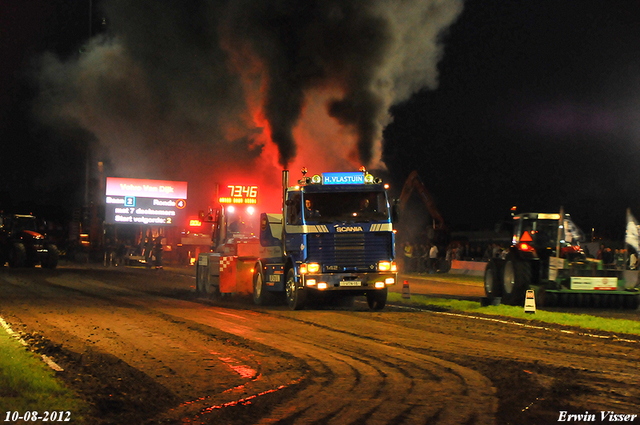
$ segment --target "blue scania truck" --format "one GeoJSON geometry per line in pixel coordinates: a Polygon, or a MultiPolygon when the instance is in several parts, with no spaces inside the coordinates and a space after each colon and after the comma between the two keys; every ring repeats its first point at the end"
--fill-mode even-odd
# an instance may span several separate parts
{"type": "Polygon", "coordinates": [[[289,171],[283,171],[283,209],[281,214],[262,213],[260,217],[259,242],[259,253],[253,268],[253,301],[260,305],[269,303],[279,294],[284,293],[287,305],[293,310],[303,309],[312,298],[346,299],[361,295],[365,296],[370,309],[380,311],[386,304],[388,287],[397,282],[397,269],[395,261],[395,238],[392,221],[392,213],[387,193],[388,186],[363,169],[356,172],[324,173],[308,177],[305,168],[295,185],[289,186],[289,171]]]}

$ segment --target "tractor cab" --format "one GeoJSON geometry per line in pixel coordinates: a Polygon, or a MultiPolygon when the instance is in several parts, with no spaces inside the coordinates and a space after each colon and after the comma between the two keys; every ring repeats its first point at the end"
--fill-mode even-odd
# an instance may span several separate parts
{"type": "Polygon", "coordinates": [[[550,256],[556,256],[556,250],[560,250],[558,257],[573,260],[585,258],[585,254],[579,244],[583,239],[582,233],[572,221],[568,213],[561,218],[561,214],[555,213],[524,213],[514,216],[514,231],[512,243],[521,253],[529,258],[539,258],[546,261],[550,256]]]}

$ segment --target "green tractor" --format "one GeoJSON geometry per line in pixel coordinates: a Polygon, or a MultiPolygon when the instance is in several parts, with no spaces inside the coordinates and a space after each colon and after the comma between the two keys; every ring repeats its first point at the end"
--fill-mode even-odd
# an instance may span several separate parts
{"type": "Polygon", "coordinates": [[[640,291],[638,287],[638,273],[634,271],[622,270],[603,264],[602,260],[587,257],[579,245],[581,233],[571,220],[570,215],[562,213],[527,213],[514,215],[513,220],[514,229],[512,245],[501,258],[491,258],[485,267],[484,284],[488,304],[524,305],[526,291],[530,289],[535,290],[537,306],[552,306],[622,308],[637,309],[640,302],[640,291]]]}

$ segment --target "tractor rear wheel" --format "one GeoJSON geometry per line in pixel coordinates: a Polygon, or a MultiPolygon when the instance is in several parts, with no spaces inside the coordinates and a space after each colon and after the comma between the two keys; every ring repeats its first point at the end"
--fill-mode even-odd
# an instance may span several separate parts
{"type": "Polygon", "coordinates": [[[501,283],[497,265],[491,261],[486,264],[484,279],[484,288],[487,299],[492,300],[496,298],[501,297],[502,293],[502,285],[501,283]]]}
{"type": "Polygon", "coordinates": [[[509,305],[524,305],[524,301],[526,290],[530,288],[532,277],[532,266],[530,262],[513,258],[506,261],[503,272],[502,289],[502,302],[509,305]]]}
{"type": "Polygon", "coordinates": [[[48,244],[46,247],[48,252],[45,262],[42,265],[43,267],[51,269],[55,269],[58,265],[59,259],[59,251],[56,245],[52,244],[48,244]]]}
{"type": "Polygon", "coordinates": [[[10,267],[15,268],[25,267],[27,259],[26,256],[26,250],[25,245],[19,242],[14,243],[10,253],[9,259],[9,263],[10,267]]]}

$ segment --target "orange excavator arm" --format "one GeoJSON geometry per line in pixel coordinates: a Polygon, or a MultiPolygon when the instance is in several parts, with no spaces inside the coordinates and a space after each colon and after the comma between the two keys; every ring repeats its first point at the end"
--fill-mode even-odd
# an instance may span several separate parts
{"type": "Polygon", "coordinates": [[[398,206],[400,214],[404,209],[407,202],[414,190],[419,194],[428,211],[435,223],[435,228],[440,229],[445,229],[446,227],[443,219],[435,204],[431,195],[421,180],[416,170],[414,170],[409,175],[403,186],[401,194],[399,198],[398,206]]]}

